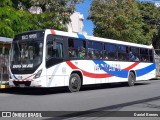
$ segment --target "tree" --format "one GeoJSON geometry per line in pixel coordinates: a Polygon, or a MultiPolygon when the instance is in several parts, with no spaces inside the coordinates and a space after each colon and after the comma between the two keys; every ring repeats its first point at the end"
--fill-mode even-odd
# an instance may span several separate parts
{"type": "Polygon", "coordinates": [[[148,29],[148,32],[145,32],[145,29],[150,27],[149,26],[143,22],[143,18],[142,17],[141,12],[139,9],[138,3],[134,0],[93,0],[93,3],[91,4],[90,13],[89,17],[87,18],[92,20],[95,26],[94,31],[94,35],[96,36],[108,38],[113,39],[117,39],[119,40],[132,42],[146,44],[150,44],[151,42],[152,35],[155,31],[151,29],[148,29]]]}
{"type": "Polygon", "coordinates": [[[20,10],[18,9],[25,10],[27,11],[33,4],[31,2],[31,0],[10,0],[12,1],[12,5],[15,9],[20,10]]]}
{"type": "Polygon", "coordinates": [[[148,25],[148,28],[145,28],[145,32],[146,34],[149,30],[150,29],[154,30],[155,31],[154,34],[150,35],[153,36],[152,41],[152,43],[155,49],[160,49],[160,26],[159,28],[160,22],[159,23],[160,17],[160,11],[159,7],[156,7],[153,3],[149,2],[142,2],[140,3],[139,4],[139,8],[141,12],[143,20],[144,20],[144,23],[148,25]]]}
{"type": "Polygon", "coordinates": [[[0,7],[1,5],[0,10],[0,36],[8,37],[12,37],[16,34],[26,31],[27,31],[33,28],[38,28],[38,27],[35,23],[36,20],[37,22],[37,16],[35,15],[33,15],[27,11],[17,10],[16,9],[12,7],[12,1],[10,0],[4,0],[0,1],[0,7]]]}
{"type": "Polygon", "coordinates": [[[18,1],[12,0],[13,1],[13,5],[16,9],[20,9],[27,10],[32,6],[39,7],[41,8],[43,12],[42,14],[38,15],[38,20],[37,22],[40,27],[41,28],[43,29],[48,28],[52,28],[60,30],[66,30],[66,28],[65,24],[69,22],[70,20],[70,15],[74,12],[75,4],[80,2],[80,0],[47,0],[16,0],[18,1]]]}
{"type": "Polygon", "coordinates": [[[58,0],[60,1],[54,0],[8,0],[1,0],[0,3],[0,36],[8,37],[12,37],[16,34],[27,31],[31,30],[44,29],[48,28],[52,28],[60,30],[67,30],[65,24],[69,22],[70,20],[70,16],[73,12],[76,4],[83,0],[58,0]],[[39,14],[33,14],[29,12],[28,11],[28,10],[31,6],[35,6],[42,7],[43,11],[43,13],[39,14]]]}

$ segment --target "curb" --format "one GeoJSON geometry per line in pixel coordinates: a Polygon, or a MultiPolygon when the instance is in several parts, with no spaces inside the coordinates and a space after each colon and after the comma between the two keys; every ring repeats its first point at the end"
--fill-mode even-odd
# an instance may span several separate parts
{"type": "Polygon", "coordinates": [[[9,87],[9,85],[0,85],[0,89],[10,88],[9,87]]]}

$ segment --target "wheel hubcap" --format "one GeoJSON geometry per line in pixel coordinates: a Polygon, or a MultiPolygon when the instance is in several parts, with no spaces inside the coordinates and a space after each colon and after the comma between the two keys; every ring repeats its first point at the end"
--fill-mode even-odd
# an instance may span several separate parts
{"type": "Polygon", "coordinates": [[[131,82],[133,85],[134,81],[134,76],[132,74],[130,78],[131,78],[131,82]]]}
{"type": "Polygon", "coordinates": [[[77,89],[78,87],[78,79],[77,81],[76,77],[73,77],[71,81],[72,88],[77,89]]]}

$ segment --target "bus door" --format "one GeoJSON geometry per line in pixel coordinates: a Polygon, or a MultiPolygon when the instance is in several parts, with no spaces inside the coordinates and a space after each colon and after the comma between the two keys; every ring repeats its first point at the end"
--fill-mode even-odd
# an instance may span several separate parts
{"type": "Polygon", "coordinates": [[[58,86],[64,86],[64,79],[65,79],[64,75],[66,71],[63,69],[65,69],[63,65],[64,57],[65,56],[64,53],[65,52],[64,48],[65,48],[64,46],[65,42],[63,38],[63,37],[60,36],[48,35],[46,45],[46,67],[47,71],[46,69],[47,81],[47,87],[58,86]]]}

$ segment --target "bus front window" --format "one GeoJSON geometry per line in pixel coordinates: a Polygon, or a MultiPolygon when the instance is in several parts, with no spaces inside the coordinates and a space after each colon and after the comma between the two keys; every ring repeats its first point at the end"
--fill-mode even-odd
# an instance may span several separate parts
{"type": "Polygon", "coordinates": [[[13,43],[12,47],[11,64],[11,68],[32,68],[37,66],[41,64],[42,61],[43,45],[42,41],[35,41],[19,42],[17,41],[13,43]]]}

